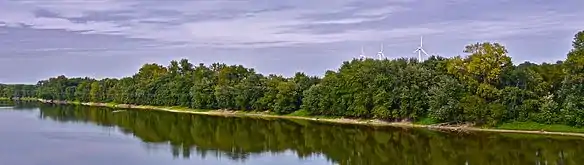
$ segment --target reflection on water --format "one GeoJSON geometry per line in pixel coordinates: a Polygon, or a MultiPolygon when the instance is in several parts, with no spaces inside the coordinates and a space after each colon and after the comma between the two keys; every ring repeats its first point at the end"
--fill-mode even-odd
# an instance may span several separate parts
{"type": "MultiPolygon", "coordinates": [[[[519,164],[536,165],[575,165],[584,163],[584,153],[583,140],[574,138],[558,137],[553,138],[534,135],[496,134],[481,133],[463,134],[443,133],[423,130],[315,123],[311,121],[276,119],[239,118],[207,116],[151,111],[124,111],[113,113],[113,109],[81,106],[55,106],[41,105],[40,118],[62,122],[88,123],[105,127],[117,127],[126,134],[135,136],[144,142],[144,149],[157,150],[171,144],[171,154],[178,158],[189,158],[195,156],[203,158],[210,156],[244,162],[252,157],[270,156],[265,153],[291,153],[290,157],[297,159],[317,157],[324,157],[334,164],[369,165],[495,165],[519,164]]],[[[59,135],[66,137],[72,135],[59,135]]]]}

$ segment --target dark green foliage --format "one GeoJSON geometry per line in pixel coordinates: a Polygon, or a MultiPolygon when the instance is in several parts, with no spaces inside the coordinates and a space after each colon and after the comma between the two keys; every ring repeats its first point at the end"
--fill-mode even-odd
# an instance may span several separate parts
{"type": "MultiPolygon", "coordinates": [[[[269,111],[280,114],[287,114],[302,109],[304,113],[312,115],[337,116],[359,118],[372,118],[395,121],[400,120],[416,121],[424,119],[441,122],[486,124],[495,125],[505,122],[524,121],[534,121],[547,124],[565,124],[573,126],[584,126],[584,46],[584,31],[576,34],[572,49],[564,62],[536,64],[527,62],[517,65],[513,65],[505,47],[498,43],[477,43],[466,46],[464,51],[467,55],[448,58],[433,56],[421,63],[413,59],[375,60],[371,59],[345,61],[337,71],[327,71],[322,79],[299,73],[290,78],[274,75],[265,76],[240,65],[213,64],[209,66],[201,64],[194,66],[185,59],[170,62],[166,67],[156,64],[146,64],[133,76],[120,79],[110,79],[96,80],[88,78],[68,78],[61,76],[38,82],[33,95],[44,99],[67,100],[167,106],[180,106],[198,109],[213,109],[269,111]]],[[[0,86],[0,96],[7,97],[15,95],[30,96],[31,93],[22,94],[15,86],[11,88],[0,86]]]]}
{"type": "Polygon", "coordinates": [[[569,53],[566,61],[564,70],[566,74],[559,93],[562,102],[561,111],[560,109],[561,116],[568,125],[584,126],[584,45],[584,30],[575,35],[573,43],[573,49],[569,53]]]}
{"type": "Polygon", "coordinates": [[[432,87],[429,91],[429,116],[434,119],[440,121],[450,121],[457,122],[464,121],[463,109],[459,101],[464,97],[465,91],[464,86],[457,81],[456,79],[445,75],[442,75],[437,77],[436,85],[432,87]]]}
{"type": "Polygon", "coordinates": [[[37,94],[37,86],[35,85],[15,84],[0,84],[0,97],[3,98],[24,98],[35,97],[41,94],[37,94]]]}

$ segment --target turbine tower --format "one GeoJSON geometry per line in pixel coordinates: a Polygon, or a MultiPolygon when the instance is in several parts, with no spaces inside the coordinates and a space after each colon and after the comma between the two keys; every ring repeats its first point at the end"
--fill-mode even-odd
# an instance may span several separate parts
{"type": "Polygon", "coordinates": [[[383,44],[381,44],[380,49],[381,50],[377,53],[379,60],[383,60],[381,59],[385,58],[385,56],[383,52],[383,44]]]}
{"type": "Polygon", "coordinates": [[[423,38],[421,35],[420,40],[420,44],[418,48],[414,51],[414,53],[418,53],[418,58],[419,62],[422,62],[422,57],[421,55],[422,53],[426,55],[427,56],[429,56],[423,48],[422,49],[423,43],[423,38]]]}
{"type": "Polygon", "coordinates": [[[360,59],[365,59],[366,57],[364,53],[364,50],[362,45],[361,48],[361,54],[359,55],[360,59]]]}

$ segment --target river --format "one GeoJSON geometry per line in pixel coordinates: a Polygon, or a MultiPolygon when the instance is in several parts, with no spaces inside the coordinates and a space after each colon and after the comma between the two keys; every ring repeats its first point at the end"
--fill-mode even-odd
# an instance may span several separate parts
{"type": "Polygon", "coordinates": [[[0,165],[144,165],[233,165],[238,164],[261,165],[326,165],[331,164],[354,165],[544,165],[581,165],[584,161],[584,139],[566,137],[535,135],[489,133],[449,133],[415,129],[394,128],[322,123],[300,120],[223,117],[140,110],[118,110],[101,107],[75,106],[59,106],[36,103],[23,103],[1,102],[0,107],[0,165]]]}

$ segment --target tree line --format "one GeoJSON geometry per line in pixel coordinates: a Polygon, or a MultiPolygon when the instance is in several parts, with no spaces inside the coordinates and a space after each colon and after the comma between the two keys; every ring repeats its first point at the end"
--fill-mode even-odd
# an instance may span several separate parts
{"type": "Polygon", "coordinates": [[[463,51],[466,55],[449,58],[433,56],[422,62],[407,58],[379,60],[369,59],[355,59],[344,62],[337,71],[328,70],[322,77],[308,76],[300,72],[289,78],[272,74],[266,76],[258,73],[253,69],[241,66],[216,63],[208,66],[203,64],[193,65],[186,59],[174,60],[167,66],[152,63],[143,65],[135,75],[118,79],[110,78],[98,80],[90,78],[70,78],[59,76],[40,81],[36,85],[35,93],[38,98],[54,100],[65,100],[87,102],[111,102],[129,104],[164,106],[181,106],[196,109],[223,109],[247,111],[268,111],[279,114],[287,114],[299,111],[311,115],[335,116],[359,118],[373,118],[394,121],[398,120],[417,121],[424,119],[430,119],[436,122],[469,123],[495,125],[505,122],[520,121],[531,121],[548,124],[562,124],[579,127],[584,125],[584,30],[575,35],[572,46],[565,60],[549,63],[538,64],[526,62],[517,65],[513,64],[505,46],[498,43],[485,42],[467,45],[463,51]]]}
{"type": "Polygon", "coordinates": [[[33,98],[37,96],[35,92],[36,92],[36,85],[20,84],[0,84],[0,98],[33,98]]]}

